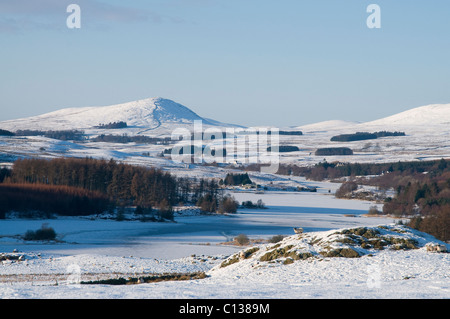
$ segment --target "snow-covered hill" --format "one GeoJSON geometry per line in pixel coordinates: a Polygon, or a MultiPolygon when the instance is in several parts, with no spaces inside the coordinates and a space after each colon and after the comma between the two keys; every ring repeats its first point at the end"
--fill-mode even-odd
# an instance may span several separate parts
{"type": "Polygon", "coordinates": [[[450,126],[450,104],[432,104],[411,109],[385,118],[377,120],[364,123],[364,124],[369,126],[374,125],[388,125],[411,126],[430,126],[441,124],[446,124],[450,126]]]}
{"type": "Polygon", "coordinates": [[[443,247],[444,252],[448,251],[445,243],[437,240],[430,235],[399,225],[380,225],[373,227],[360,227],[326,231],[304,233],[287,237],[277,243],[260,245],[245,249],[231,256],[211,271],[224,272],[224,268],[239,263],[238,268],[256,268],[266,267],[275,263],[287,265],[302,260],[320,259],[336,257],[351,258],[359,258],[365,256],[371,257],[377,254],[382,250],[390,250],[395,251],[425,248],[431,250],[431,245],[439,245],[443,247]]]}
{"type": "Polygon", "coordinates": [[[87,107],[67,108],[44,114],[37,116],[0,122],[0,127],[11,131],[22,130],[66,130],[70,129],[91,130],[101,124],[105,124],[117,122],[126,122],[131,131],[128,133],[139,134],[147,132],[156,132],[160,128],[173,128],[178,125],[193,124],[194,121],[199,120],[205,125],[225,126],[225,124],[216,121],[203,118],[185,106],[168,99],[157,97],[134,101],[116,105],[87,107]]]}
{"type": "Polygon", "coordinates": [[[281,162],[295,162],[301,165],[315,164],[325,158],[312,155],[317,148],[334,147],[347,147],[353,150],[354,154],[350,156],[329,156],[325,159],[329,162],[337,161],[344,162],[381,162],[427,160],[434,160],[442,158],[450,158],[450,104],[434,104],[415,108],[377,120],[360,123],[339,120],[325,121],[297,127],[305,134],[301,136],[290,136],[286,138],[281,138],[281,143],[297,146],[301,151],[281,154],[281,162]],[[331,141],[332,137],[343,134],[354,134],[358,132],[367,132],[372,133],[381,131],[404,132],[406,136],[391,136],[374,139],[348,142],[341,142],[331,141]]]}
{"type": "MultiPolygon", "coordinates": [[[[218,128],[225,132],[226,127],[242,128],[242,126],[222,123],[218,121],[204,118],[179,103],[164,98],[151,98],[142,100],[109,106],[73,108],[66,109],[28,118],[0,122],[0,129],[15,131],[20,129],[41,130],[60,130],[75,129],[84,131],[89,139],[81,143],[65,142],[39,137],[0,137],[0,162],[9,162],[20,157],[49,157],[70,156],[114,158],[136,164],[171,167],[172,161],[156,156],[172,145],[137,143],[113,143],[93,142],[92,137],[104,134],[136,136],[143,135],[155,137],[170,137],[176,129],[181,127],[193,131],[193,122],[200,119],[204,130],[211,127],[218,128]],[[121,121],[126,122],[128,127],[119,129],[95,128],[101,124],[106,124],[121,121]]],[[[335,147],[348,147],[354,151],[352,156],[327,156],[326,161],[355,162],[382,162],[424,160],[434,160],[442,158],[450,158],[450,104],[434,104],[416,108],[377,120],[361,123],[339,120],[326,121],[295,127],[295,130],[303,131],[303,135],[280,135],[279,144],[298,147],[298,151],[280,153],[280,163],[293,163],[304,166],[318,163],[324,160],[324,156],[314,156],[315,152],[318,148],[335,147]],[[402,131],[406,136],[392,136],[369,140],[346,142],[331,141],[331,137],[342,134],[353,134],[357,132],[377,132],[380,131],[402,131]]],[[[293,130],[290,126],[279,130],[293,130]]],[[[255,162],[256,155],[248,160],[255,162]]],[[[267,149],[262,147],[263,152],[267,149]]]]}

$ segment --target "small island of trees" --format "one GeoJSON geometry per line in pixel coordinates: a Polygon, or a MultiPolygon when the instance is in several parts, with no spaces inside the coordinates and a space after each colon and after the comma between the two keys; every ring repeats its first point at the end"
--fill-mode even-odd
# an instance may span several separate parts
{"type": "Polygon", "coordinates": [[[119,121],[115,122],[111,122],[107,124],[100,124],[97,126],[95,126],[95,128],[104,129],[119,129],[128,127],[127,123],[123,121],[119,121]]]}
{"type": "Polygon", "coordinates": [[[398,132],[381,131],[372,133],[366,132],[359,132],[352,134],[343,134],[331,137],[331,141],[344,142],[358,141],[365,140],[376,139],[380,137],[397,136],[405,136],[405,132],[398,132]]]}
{"type": "Polygon", "coordinates": [[[353,151],[350,148],[346,147],[337,147],[335,148],[320,148],[316,150],[315,155],[318,156],[332,156],[349,155],[353,155],[353,151]]]}

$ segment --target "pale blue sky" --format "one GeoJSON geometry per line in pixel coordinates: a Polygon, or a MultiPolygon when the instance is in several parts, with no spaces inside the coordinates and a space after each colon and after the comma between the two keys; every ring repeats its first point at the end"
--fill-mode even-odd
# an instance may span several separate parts
{"type": "Polygon", "coordinates": [[[450,103],[450,2],[446,0],[420,1],[408,0],[278,0],[157,0],[125,1],[87,0],[0,0],[0,120],[36,115],[66,107],[106,105],[159,96],[184,104],[202,116],[249,126],[256,125],[293,126],[335,119],[358,121],[373,120],[422,105],[438,103],[450,103]],[[66,8],[71,2],[81,6],[81,29],[68,29],[66,25],[66,8]],[[366,7],[373,2],[381,7],[381,29],[368,29],[366,7]]]}

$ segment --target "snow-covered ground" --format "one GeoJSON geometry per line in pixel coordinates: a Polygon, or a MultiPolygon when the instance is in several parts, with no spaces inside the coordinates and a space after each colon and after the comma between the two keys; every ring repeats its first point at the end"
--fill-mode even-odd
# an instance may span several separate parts
{"type": "MultiPolygon", "coordinates": [[[[0,219],[0,286],[0,298],[261,298],[450,298],[450,262],[448,253],[432,253],[425,250],[424,243],[437,240],[422,234],[406,232],[420,243],[418,250],[376,250],[357,258],[330,257],[301,259],[285,265],[284,259],[261,263],[257,256],[223,267],[219,266],[244,248],[224,243],[242,233],[254,240],[266,240],[276,235],[290,236],[284,242],[302,243],[292,228],[303,227],[306,238],[326,238],[335,230],[365,226],[392,225],[393,218],[363,216],[374,203],[364,201],[337,199],[332,195],[340,184],[312,182],[299,177],[250,172],[251,180],[268,188],[264,193],[235,188],[231,193],[239,202],[263,200],[268,209],[240,209],[237,214],[225,216],[176,215],[174,223],[159,223],[79,218],[61,218],[46,220],[0,219]],[[80,281],[124,277],[140,277],[152,274],[206,272],[207,278],[187,281],[172,281],[121,286],[76,284],[80,281]],[[45,223],[56,231],[58,242],[25,242],[19,237],[29,230],[35,230],[45,223]],[[300,186],[318,186],[316,193],[291,191],[300,186]]],[[[329,156],[327,162],[390,162],[450,158],[450,104],[425,106],[384,119],[361,124],[339,121],[328,121],[284,130],[302,130],[303,135],[280,135],[280,145],[298,146],[299,151],[280,154],[279,162],[309,165],[324,161],[323,157],[313,155],[318,147],[349,146],[355,153],[351,156],[329,156]],[[405,131],[406,135],[345,143],[329,141],[333,135],[373,131],[405,131]]],[[[102,134],[169,136],[176,127],[191,127],[194,120],[204,120],[204,128],[217,126],[224,129],[224,124],[202,118],[183,106],[166,99],[148,99],[107,107],[67,109],[31,118],[1,122],[1,129],[81,129],[90,137],[102,134]],[[129,128],[117,130],[104,130],[93,127],[115,121],[127,121],[129,128]]],[[[0,141],[0,165],[10,165],[15,159],[25,157],[55,158],[60,157],[86,157],[114,159],[135,165],[158,167],[178,176],[214,178],[224,178],[233,168],[186,165],[158,155],[169,145],[154,144],[81,142],[62,141],[41,137],[2,137],[0,141]]],[[[267,249],[264,243],[258,250],[267,249]]]]}
{"type": "MultiPolygon", "coordinates": [[[[289,131],[302,131],[304,135],[279,135],[279,145],[297,146],[299,151],[280,153],[280,163],[292,163],[304,166],[314,164],[323,161],[325,157],[313,155],[318,148],[333,147],[349,147],[354,151],[352,156],[326,156],[327,162],[391,162],[450,158],[450,104],[438,104],[419,107],[381,119],[364,123],[340,121],[327,121],[295,127],[277,128],[289,131]],[[358,132],[377,132],[380,131],[403,131],[407,136],[394,136],[368,140],[349,142],[330,142],[331,137],[342,134],[350,134],[358,132]]],[[[159,98],[152,98],[115,105],[98,107],[86,107],[65,109],[33,117],[0,122],[0,128],[13,131],[26,129],[39,130],[65,130],[70,129],[83,130],[88,137],[94,137],[103,134],[121,135],[126,134],[130,136],[141,135],[156,137],[171,137],[176,129],[195,130],[194,121],[201,121],[203,131],[214,128],[225,134],[227,128],[236,133],[241,129],[236,125],[226,124],[200,117],[188,108],[171,100],[159,98]],[[99,129],[94,126],[123,120],[128,123],[128,127],[120,129],[99,129]]],[[[125,144],[92,142],[88,140],[83,142],[60,141],[37,136],[35,137],[0,137],[0,163],[23,157],[41,157],[48,158],[66,156],[102,158],[108,159],[113,158],[135,164],[150,165],[167,168],[177,167],[185,169],[184,165],[175,164],[170,157],[163,158],[156,156],[173,145],[129,143],[125,144]]],[[[267,147],[261,147],[258,154],[247,154],[250,158],[236,158],[236,162],[261,162],[267,147]]],[[[235,137],[231,136],[226,140],[218,140],[213,143],[220,149],[235,137]]],[[[236,140],[241,147],[245,147],[245,143],[250,143],[242,136],[236,140]]],[[[212,141],[204,141],[207,145],[212,141]]]]}
{"type": "Polygon", "coordinates": [[[219,267],[224,261],[245,248],[223,244],[242,232],[252,239],[267,239],[279,234],[286,236],[285,242],[297,240],[292,227],[303,227],[306,236],[325,238],[337,229],[393,224],[392,218],[371,218],[363,216],[372,203],[362,201],[337,199],[325,190],[337,187],[331,183],[318,183],[320,192],[314,193],[278,191],[261,194],[239,191],[232,193],[238,201],[262,199],[268,209],[240,209],[237,214],[226,216],[177,216],[174,223],[148,223],[136,221],[88,220],[80,218],[41,220],[26,220],[8,219],[0,222],[0,251],[11,256],[22,256],[20,260],[3,260],[0,266],[0,298],[245,298],[450,298],[449,254],[427,252],[423,245],[435,239],[417,233],[413,235],[421,244],[419,249],[403,251],[381,250],[356,258],[318,258],[296,261],[287,265],[280,262],[259,263],[257,259],[250,259],[225,267],[219,267]],[[110,278],[147,276],[151,274],[205,272],[208,276],[204,279],[150,283],[123,286],[78,284],[77,282],[110,278]],[[24,242],[16,236],[40,227],[43,222],[54,228],[61,243],[38,243],[24,242]]]}
{"type": "MultiPolygon", "coordinates": [[[[226,267],[221,266],[224,261],[224,256],[197,256],[171,260],[156,260],[151,258],[121,257],[116,256],[83,254],[68,256],[38,255],[26,254],[26,260],[2,265],[2,281],[9,279],[6,283],[0,283],[0,298],[7,298],[159,298],[208,299],[212,298],[243,299],[257,299],[339,298],[393,298],[397,299],[412,298],[450,298],[449,253],[429,253],[423,245],[417,249],[403,251],[386,249],[356,258],[330,257],[319,257],[295,261],[287,265],[281,261],[269,262],[260,262],[256,257],[241,261],[226,267]],[[137,284],[133,285],[79,284],[79,280],[84,281],[103,279],[105,273],[115,273],[110,278],[147,276],[152,273],[173,272],[197,272],[204,271],[208,275],[204,279],[137,284]]],[[[325,239],[331,232],[315,232],[307,235],[325,239]]],[[[421,238],[422,243],[433,238],[415,234],[415,238],[421,238]]],[[[283,240],[291,243],[298,242],[295,235],[283,240]]],[[[259,246],[261,256],[269,245],[259,246]]]]}

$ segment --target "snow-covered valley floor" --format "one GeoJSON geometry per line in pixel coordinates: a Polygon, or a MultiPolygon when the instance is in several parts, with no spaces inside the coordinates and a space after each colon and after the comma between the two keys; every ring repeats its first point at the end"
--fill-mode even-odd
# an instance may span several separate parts
{"type": "MultiPolygon", "coordinates": [[[[173,270],[206,270],[209,278],[185,281],[173,281],[127,285],[80,285],[67,283],[73,273],[67,272],[69,265],[78,264],[82,271],[80,279],[84,280],[83,271],[98,262],[97,268],[109,266],[114,263],[123,264],[118,268],[125,268],[130,262],[128,258],[121,259],[108,256],[82,255],[55,258],[50,262],[47,256],[42,256],[42,264],[51,262],[53,266],[43,265],[43,269],[50,268],[66,275],[65,281],[56,276],[44,282],[28,281],[1,283],[0,298],[106,298],[111,299],[120,298],[207,299],[211,298],[242,299],[256,299],[340,298],[403,298],[450,298],[449,255],[432,253],[421,249],[411,251],[383,251],[376,255],[357,258],[329,258],[306,261],[297,261],[289,265],[275,264],[257,269],[247,267],[208,271],[216,263],[208,259],[203,262],[190,258],[158,263],[151,259],[135,259],[132,263],[137,267],[142,267],[147,270],[162,271],[169,269],[173,270]]],[[[30,261],[28,268],[33,269],[30,261]]]]}
{"type": "MultiPolygon", "coordinates": [[[[73,219],[28,220],[8,219],[0,221],[0,253],[21,259],[5,258],[0,263],[0,298],[40,298],[51,299],[68,298],[117,299],[142,298],[162,299],[173,298],[193,299],[230,298],[234,299],[259,298],[281,299],[320,298],[428,298],[438,299],[450,297],[450,255],[446,253],[435,253],[426,251],[425,244],[436,240],[425,234],[407,231],[402,236],[412,237],[417,242],[417,249],[403,250],[366,250],[359,258],[325,257],[317,253],[317,247],[308,244],[319,239],[324,240],[339,229],[343,229],[393,224],[392,218],[370,218],[364,216],[372,202],[340,200],[324,191],[316,193],[288,192],[233,193],[238,201],[262,199],[268,209],[240,209],[237,214],[226,216],[196,216],[176,217],[174,223],[157,223],[128,221],[73,219]],[[252,239],[266,239],[279,234],[287,236],[282,243],[312,254],[312,258],[289,260],[285,257],[262,262],[261,255],[274,245],[265,243],[257,246],[259,253],[224,267],[220,266],[241,251],[253,248],[227,245],[222,244],[242,232],[252,239]],[[132,285],[81,284],[79,282],[109,278],[137,278],[154,274],[204,272],[207,276],[203,279],[136,284],[132,285]],[[21,241],[17,235],[39,227],[44,223],[55,229],[61,242],[46,243],[21,241]],[[293,233],[293,227],[304,227],[303,239],[293,233]]],[[[322,184],[323,190],[334,186],[322,184]]]]}

